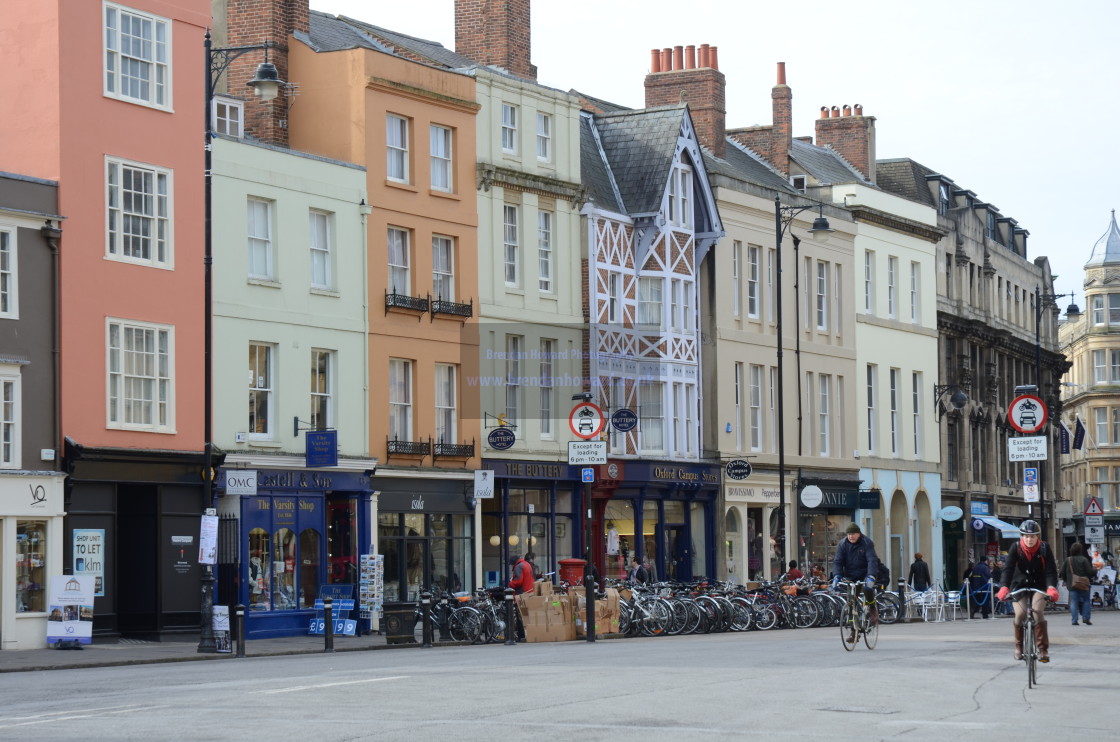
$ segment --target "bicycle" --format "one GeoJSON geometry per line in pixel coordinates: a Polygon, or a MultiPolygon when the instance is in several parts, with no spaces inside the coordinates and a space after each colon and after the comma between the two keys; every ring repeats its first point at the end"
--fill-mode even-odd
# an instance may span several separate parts
{"type": "Polygon", "coordinates": [[[868,650],[873,650],[877,644],[878,630],[878,622],[871,622],[870,611],[871,605],[866,600],[866,590],[861,590],[863,583],[845,580],[841,580],[839,584],[843,586],[846,592],[845,604],[841,612],[840,628],[842,643],[847,652],[853,651],[858,643],[861,636],[868,650]]]}
{"type": "MultiPolygon", "coordinates": [[[[1028,690],[1037,684],[1036,670],[1040,655],[1035,636],[1035,617],[1032,607],[1029,603],[1025,608],[1026,614],[1023,626],[1023,641],[1022,658],[1026,665],[1028,676],[1028,690]]],[[[1034,592],[1046,596],[1045,591],[1032,588],[1021,588],[1009,593],[1009,597],[1017,600],[1020,593],[1034,592]]]]}

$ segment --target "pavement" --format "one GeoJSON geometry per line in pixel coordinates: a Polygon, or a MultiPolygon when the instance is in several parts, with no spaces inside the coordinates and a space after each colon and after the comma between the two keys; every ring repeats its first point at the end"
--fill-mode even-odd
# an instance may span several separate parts
{"type": "MultiPolygon", "coordinates": [[[[198,661],[222,661],[237,660],[235,643],[233,653],[199,653],[197,637],[189,637],[182,640],[154,641],[123,639],[102,642],[97,640],[79,650],[36,649],[0,651],[0,673],[20,672],[198,661]]],[[[1120,611],[1098,609],[1093,611],[1094,627],[1069,627],[1069,613],[1063,611],[1046,613],[1051,627],[1051,645],[1088,642],[1108,646],[1120,646],[1120,632],[1116,631],[1120,611]],[[1102,620],[1106,627],[1103,631],[1096,624],[1102,620]]],[[[325,653],[325,637],[308,635],[250,640],[246,642],[245,658],[325,653]]],[[[421,648],[419,644],[389,644],[384,635],[372,634],[357,637],[334,636],[334,652],[421,648]]],[[[1010,616],[997,616],[990,620],[979,619],[931,622],[928,628],[949,629],[966,633],[971,625],[987,635],[980,627],[1009,623],[1010,616]]],[[[998,634],[1001,642],[1010,635],[1010,625],[998,634]]],[[[433,646],[454,646],[462,643],[436,641],[433,646]]],[[[834,628],[797,630],[809,632],[834,630],[834,628]]],[[[418,643],[420,638],[418,628],[416,636],[418,643]]],[[[771,632],[747,632],[751,634],[771,632]]]]}

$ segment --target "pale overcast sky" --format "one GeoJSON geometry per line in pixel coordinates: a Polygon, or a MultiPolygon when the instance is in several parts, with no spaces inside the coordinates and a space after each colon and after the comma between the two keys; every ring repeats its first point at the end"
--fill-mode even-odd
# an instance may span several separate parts
{"type": "MultiPolygon", "coordinates": [[[[532,58],[542,84],[581,92],[630,107],[642,107],[651,48],[706,44],[718,47],[720,69],[726,75],[728,128],[771,123],[771,93],[777,62],[784,61],[793,95],[794,135],[811,135],[821,105],[863,104],[865,115],[876,116],[877,158],[909,157],[947,176],[1029,230],[1028,258],[1047,255],[1058,278],[1056,293],[1074,292],[1083,310],[1083,267],[1096,240],[1108,230],[1110,211],[1120,205],[1120,187],[1112,179],[1120,170],[1120,93],[1117,89],[1116,33],[1120,25],[1120,3],[1110,0],[1068,0],[1061,4],[1036,0],[943,0],[933,3],[880,0],[846,3],[805,0],[797,4],[720,0],[534,0],[532,7],[532,58]]],[[[453,0],[310,0],[313,9],[350,17],[454,47],[453,0]]],[[[1070,299],[1057,301],[1063,312],[1070,299]]]]}

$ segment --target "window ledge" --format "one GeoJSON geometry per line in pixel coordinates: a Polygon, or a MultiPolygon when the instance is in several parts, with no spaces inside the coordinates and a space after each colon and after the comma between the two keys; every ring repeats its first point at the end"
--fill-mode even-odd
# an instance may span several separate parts
{"type": "Polygon", "coordinates": [[[336,298],[340,298],[341,294],[338,290],[322,288],[310,287],[310,294],[320,296],[336,298]]]}
{"type": "Polygon", "coordinates": [[[247,442],[248,448],[257,448],[280,449],[284,446],[282,443],[278,441],[269,439],[254,439],[250,438],[247,442]]]}
{"type": "Polygon", "coordinates": [[[247,279],[247,283],[251,285],[261,286],[263,287],[281,289],[282,287],[282,283],[278,281],[269,279],[251,278],[251,277],[247,279]]]}
{"type": "Polygon", "coordinates": [[[419,193],[419,189],[413,184],[386,179],[385,182],[386,187],[403,190],[415,193],[419,193]]]}
{"type": "Polygon", "coordinates": [[[505,287],[505,293],[522,296],[526,295],[524,289],[516,286],[512,286],[507,284],[505,287]]]}
{"type": "Polygon", "coordinates": [[[433,197],[442,198],[457,201],[462,201],[461,197],[457,194],[451,191],[445,191],[437,189],[429,189],[429,195],[433,197]]]}

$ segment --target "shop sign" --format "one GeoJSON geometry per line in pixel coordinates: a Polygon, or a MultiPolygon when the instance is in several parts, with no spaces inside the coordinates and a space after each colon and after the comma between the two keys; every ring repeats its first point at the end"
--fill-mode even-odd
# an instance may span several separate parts
{"type": "Polygon", "coordinates": [[[476,470],[474,473],[474,499],[494,499],[494,471],[490,470],[476,470]]]}
{"type": "Polygon", "coordinates": [[[876,510],[880,508],[881,499],[879,490],[861,490],[859,493],[859,505],[860,509],[876,510]]]}
{"type": "Polygon", "coordinates": [[[990,515],[990,506],[989,502],[975,501],[970,502],[970,515],[990,515]]]}
{"type": "Polygon", "coordinates": [[[172,569],[179,574],[187,574],[191,568],[191,563],[187,557],[188,549],[193,551],[194,537],[190,535],[172,535],[170,538],[172,550],[172,569]]]}
{"type": "Polygon", "coordinates": [[[484,465],[494,472],[495,477],[512,478],[559,480],[570,479],[569,469],[566,464],[555,462],[537,462],[529,461],[517,462],[509,461],[487,460],[484,465]]]}
{"type": "Polygon", "coordinates": [[[717,470],[714,472],[706,469],[666,466],[654,466],[652,469],[653,479],[678,481],[689,483],[720,483],[720,477],[717,470]]]}
{"type": "Polygon", "coordinates": [[[225,491],[226,495],[242,495],[255,496],[257,493],[257,470],[237,470],[225,469],[225,491]]]}
{"type": "Polygon", "coordinates": [[[613,412],[611,418],[611,423],[615,429],[621,432],[628,432],[632,430],[637,426],[638,418],[636,414],[631,410],[626,408],[620,408],[613,412]]]}
{"type": "Polygon", "coordinates": [[[306,466],[310,468],[327,467],[333,467],[338,465],[338,443],[337,430],[322,430],[320,431],[306,431],[305,436],[305,450],[306,466]]]}
{"type": "Polygon", "coordinates": [[[90,577],[93,581],[94,596],[99,597],[105,596],[103,582],[105,553],[104,549],[105,541],[105,529],[73,529],[73,540],[74,575],[81,577],[90,577]]]}
{"type": "Polygon", "coordinates": [[[946,506],[941,509],[940,514],[941,519],[945,521],[955,521],[962,518],[963,512],[958,506],[946,506]]]}
{"type": "MultiPolygon", "coordinates": [[[[823,490],[816,488],[821,492],[819,502],[815,505],[806,505],[805,494],[815,484],[802,490],[802,505],[808,509],[821,508],[832,508],[846,510],[854,510],[858,508],[860,503],[859,490],[823,490]]],[[[816,500],[816,496],[811,493],[810,501],[816,500]]]]}
{"type": "Polygon", "coordinates": [[[495,450],[508,450],[513,446],[516,440],[516,435],[512,429],[505,427],[499,427],[493,429],[488,433],[487,438],[488,445],[495,450]]]}
{"type": "Polygon", "coordinates": [[[47,644],[55,644],[62,642],[76,642],[80,644],[92,644],[94,589],[94,577],[87,576],[51,575],[49,582],[49,602],[47,626],[47,644]]]}
{"type": "Polygon", "coordinates": [[[749,461],[741,459],[735,459],[728,462],[725,467],[725,471],[728,478],[735,480],[743,480],[749,477],[752,472],[752,466],[749,461]]]}
{"type": "Polygon", "coordinates": [[[777,488],[770,489],[764,488],[733,486],[729,486],[725,488],[725,499],[728,501],[751,502],[773,502],[775,503],[779,501],[779,492],[777,488]]]}

